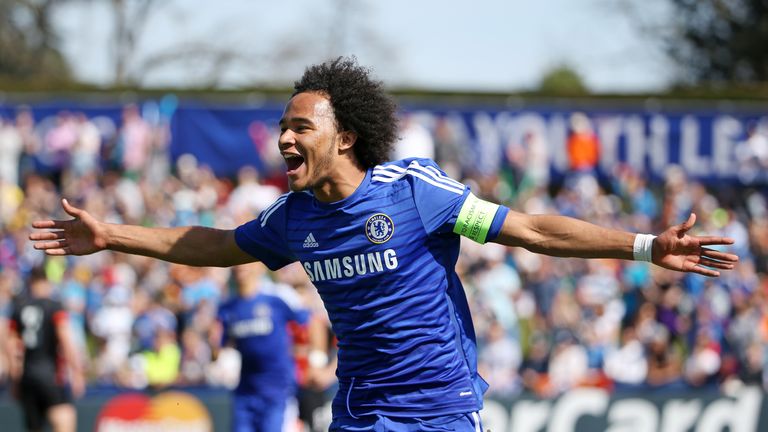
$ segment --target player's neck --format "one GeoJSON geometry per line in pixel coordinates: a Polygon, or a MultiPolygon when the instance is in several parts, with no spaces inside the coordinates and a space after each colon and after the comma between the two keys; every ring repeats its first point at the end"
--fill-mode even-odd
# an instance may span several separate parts
{"type": "Polygon", "coordinates": [[[335,175],[313,189],[313,193],[316,199],[325,203],[330,203],[340,201],[352,195],[362,183],[366,175],[366,170],[358,166],[348,166],[343,169],[338,170],[335,175]]]}

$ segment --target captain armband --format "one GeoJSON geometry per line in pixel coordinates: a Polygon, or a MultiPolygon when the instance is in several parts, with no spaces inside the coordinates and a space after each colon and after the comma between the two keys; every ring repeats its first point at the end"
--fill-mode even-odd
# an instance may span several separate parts
{"type": "Polygon", "coordinates": [[[453,229],[453,232],[460,235],[482,244],[488,240],[488,234],[491,229],[495,216],[500,207],[499,205],[479,199],[474,194],[470,193],[467,197],[463,204],[453,229]]]}

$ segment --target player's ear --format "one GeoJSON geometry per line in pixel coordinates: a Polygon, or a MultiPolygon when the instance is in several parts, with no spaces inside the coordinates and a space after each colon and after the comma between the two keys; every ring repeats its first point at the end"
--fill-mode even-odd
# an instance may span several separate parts
{"type": "Polygon", "coordinates": [[[352,148],[357,139],[357,135],[355,132],[346,130],[348,131],[340,131],[340,138],[339,149],[343,151],[352,148]]]}

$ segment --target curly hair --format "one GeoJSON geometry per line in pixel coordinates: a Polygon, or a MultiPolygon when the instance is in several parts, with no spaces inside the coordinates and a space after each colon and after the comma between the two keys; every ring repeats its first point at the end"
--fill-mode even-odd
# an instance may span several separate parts
{"type": "Polygon", "coordinates": [[[358,136],[353,149],[357,159],[362,166],[367,169],[388,160],[398,133],[398,124],[395,101],[384,90],[382,82],[371,78],[369,69],[358,65],[355,57],[349,58],[339,57],[334,60],[307,67],[301,79],[295,82],[293,96],[305,92],[319,92],[329,97],[339,129],[353,132],[358,136]]]}

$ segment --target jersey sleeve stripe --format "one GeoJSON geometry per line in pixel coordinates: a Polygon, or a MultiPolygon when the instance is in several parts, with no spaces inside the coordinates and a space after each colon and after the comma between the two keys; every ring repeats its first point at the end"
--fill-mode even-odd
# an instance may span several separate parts
{"type": "Polygon", "coordinates": [[[399,165],[390,164],[386,164],[388,165],[378,165],[374,167],[374,170],[389,170],[396,171],[402,173],[406,172],[406,168],[398,166],[399,165]]]}
{"type": "Polygon", "coordinates": [[[459,182],[445,176],[436,169],[429,166],[425,167],[415,162],[410,165],[408,170],[412,169],[416,169],[430,175],[436,180],[447,185],[457,187],[463,189],[464,185],[459,182]],[[428,169],[432,168],[432,170],[428,169]]]}
{"type": "Polygon", "coordinates": [[[261,214],[260,219],[262,219],[272,212],[272,211],[286,200],[287,196],[288,195],[282,195],[281,197],[277,198],[277,200],[264,210],[261,214]]]}
{"type": "Polygon", "coordinates": [[[373,180],[378,181],[386,183],[393,182],[404,176],[394,177],[396,178],[390,177],[385,177],[374,175],[373,174],[372,179],[373,180]]]}
{"type": "Polygon", "coordinates": [[[276,200],[274,204],[267,208],[262,214],[260,218],[261,222],[261,226],[264,227],[267,222],[269,217],[278,209],[285,204],[288,195],[286,194],[276,200]]]}
{"type": "Polygon", "coordinates": [[[461,187],[465,186],[460,182],[447,176],[442,173],[437,169],[431,166],[427,166],[423,168],[425,168],[433,172],[440,178],[448,182],[460,187],[461,187]]]}
{"type": "MultiPolygon", "coordinates": [[[[395,165],[380,165],[375,167],[373,171],[374,178],[372,179],[387,182],[387,180],[382,179],[382,176],[386,176],[396,180],[401,178],[405,175],[414,172],[419,172],[427,174],[435,181],[443,184],[450,188],[455,188],[459,189],[463,192],[465,185],[444,175],[434,167],[420,165],[417,161],[414,161],[406,168],[395,165]]],[[[422,178],[421,176],[416,176],[422,178]]]]}
{"type": "Polygon", "coordinates": [[[404,173],[396,178],[389,177],[377,175],[372,176],[372,180],[380,181],[386,183],[394,182],[405,175],[410,175],[419,178],[432,185],[439,188],[461,195],[464,193],[464,189],[462,187],[461,189],[444,184],[439,182],[433,178],[415,170],[409,170],[404,173]]]}
{"type": "Polygon", "coordinates": [[[405,174],[405,172],[397,172],[399,173],[384,170],[376,169],[373,170],[373,175],[381,175],[396,179],[402,178],[405,174]]]}

